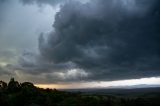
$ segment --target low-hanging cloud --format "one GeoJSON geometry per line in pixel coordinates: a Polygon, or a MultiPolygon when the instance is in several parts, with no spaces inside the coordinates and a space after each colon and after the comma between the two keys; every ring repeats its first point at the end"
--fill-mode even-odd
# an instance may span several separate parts
{"type": "Polygon", "coordinates": [[[70,69],[80,69],[81,72],[86,73],[86,77],[83,79],[92,80],[113,80],[144,77],[155,76],[160,76],[160,66],[159,68],[160,60],[160,7],[159,9],[160,3],[158,0],[140,0],[142,1],[134,0],[94,0],[85,4],[79,3],[81,2],[70,1],[64,4],[61,8],[59,12],[57,12],[53,26],[53,31],[48,34],[46,39],[45,35],[41,34],[39,38],[39,47],[40,53],[38,56],[39,60],[30,65],[32,66],[26,64],[26,59],[20,62],[23,68],[34,67],[34,69],[40,73],[56,73],[60,71],[62,77],[70,69]]]}

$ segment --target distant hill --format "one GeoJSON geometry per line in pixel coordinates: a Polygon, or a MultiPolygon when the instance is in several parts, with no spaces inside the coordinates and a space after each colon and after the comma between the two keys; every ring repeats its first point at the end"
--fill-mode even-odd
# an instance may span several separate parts
{"type": "Polygon", "coordinates": [[[3,81],[0,81],[0,106],[160,106],[160,88],[155,88],[127,89],[71,89],[65,90],[47,89],[38,88],[34,86],[31,82],[27,82],[19,83],[20,82],[14,80],[14,78],[10,78],[12,79],[7,83],[3,81]]]}
{"type": "Polygon", "coordinates": [[[76,92],[80,92],[92,94],[96,94],[107,95],[105,94],[109,95],[107,94],[122,96],[137,97],[141,97],[145,95],[149,95],[147,96],[151,95],[160,96],[160,87],[150,87],[148,88],[126,88],[128,89],[122,88],[106,88],[100,89],[96,88],[94,89],[64,89],[61,91],[76,92]]]}

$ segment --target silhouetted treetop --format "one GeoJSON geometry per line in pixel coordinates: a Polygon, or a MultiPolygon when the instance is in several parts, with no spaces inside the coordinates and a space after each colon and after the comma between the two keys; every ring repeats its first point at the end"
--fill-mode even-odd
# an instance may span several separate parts
{"type": "Polygon", "coordinates": [[[3,81],[0,81],[0,89],[6,89],[7,87],[7,83],[3,81]]]}
{"type": "Polygon", "coordinates": [[[131,97],[122,97],[114,95],[108,94],[110,95],[104,94],[102,95],[98,94],[82,93],[60,91],[55,89],[47,89],[39,88],[35,87],[33,83],[29,82],[24,82],[20,84],[19,82],[14,80],[14,78],[11,78],[7,87],[7,83],[3,81],[0,81],[0,106],[160,106],[159,96],[154,98],[152,93],[152,97],[148,98],[143,96],[144,97],[129,98],[131,97]]]}
{"type": "Polygon", "coordinates": [[[21,87],[20,86],[19,82],[14,80],[14,78],[11,78],[8,84],[8,90],[11,92],[19,91],[17,90],[21,87]]]}

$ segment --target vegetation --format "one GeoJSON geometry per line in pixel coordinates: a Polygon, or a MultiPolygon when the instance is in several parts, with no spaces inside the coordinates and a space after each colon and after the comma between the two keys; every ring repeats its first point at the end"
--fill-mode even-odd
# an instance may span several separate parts
{"type": "Polygon", "coordinates": [[[2,81],[0,81],[0,106],[160,106],[160,98],[156,97],[142,98],[135,98],[123,97],[108,95],[89,94],[85,93],[80,93],[76,92],[76,93],[71,92],[59,91],[55,89],[44,89],[35,87],[32,83],[28,82],[26,82],[20,83],[14,80],[12,77],[8,84],[6,82],[2,81]]]}

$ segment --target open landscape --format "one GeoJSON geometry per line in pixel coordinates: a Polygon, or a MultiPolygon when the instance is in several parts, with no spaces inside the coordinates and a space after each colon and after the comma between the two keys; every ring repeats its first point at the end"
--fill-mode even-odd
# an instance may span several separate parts
{"type": "Polygon", "coordinates": [[[160,0],[0,0],[0,106],[160,106],[160,0]]]}
{"type": "Polygon", "coordinates": [[[0,105],[3,106],[159,106],[160,104],[160,88],[149,88],[129,89],[64,89],[66,90],[48,89],[38,88],[33,85],[32,83],[28,82],[19,83],[12,78],[8,84],[2,81],[0,83],[0,105]]]}

